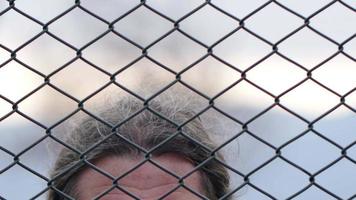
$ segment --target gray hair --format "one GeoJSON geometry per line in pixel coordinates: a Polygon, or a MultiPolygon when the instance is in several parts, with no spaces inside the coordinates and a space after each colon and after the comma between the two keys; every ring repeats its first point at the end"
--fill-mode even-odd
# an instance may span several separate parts
{"type": "Polygon", "coordinates": [[[119,155],[132,156],[145,154],[145,151],[149,151],[153,148],[152,155],[160,155],[166,153],[176,153],[193,162],[194,166],[201,165],[198,170],[202,172],[203,176],[202,184],[205,189],[205,194],[208,199],[218,199],[227,194],[230,182],[228,173],[224,166],[218,162],[224,161],[223,156],[218,152],[213,153],[210,151],[217,147],[212,141],[201,120],[196,116],[198,105],[197,101],[188,96],[168,95],[162,94],[150,101],[147,105],[133,97],[126,96],[118,99],[111,105],[104,105],[107,107],[101,111],[99,115],[106,123],[92,117],[87,117],[76,123],[76,127],[71,131],[65,139],[65,143],[76,151],[66,148],[62,148],[50,174],[51,180],[51,188],[47,200],[59,200],[66,199],[62,193],[75,198],[76,194],[76,180],[79,173],[83,168],[88,167],[84,160],[91,162],[101,157],[109,155],[119,155]]]}

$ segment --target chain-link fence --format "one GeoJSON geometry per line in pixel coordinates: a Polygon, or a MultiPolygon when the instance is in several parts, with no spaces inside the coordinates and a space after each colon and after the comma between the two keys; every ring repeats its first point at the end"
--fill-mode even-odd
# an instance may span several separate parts
{"type": "MultiPolygon", "coordinates": [[[[80,112],[85,113],[95,120],[106,123],[97,113],[89,108],[92,101],[103,99],[101,93],[109,88],[129,94],[141,102],[143,109],[124,120],[127,121],[146,110],[175,125],[180,133],[185,125],[210,111],[230,122],[219,127],[221,131],[229,126],[228,134],[216,135],[219,146],[211,151],[208,160],[215,159],[214,152],[223,151],[227,162],[217,161],[228,170],[233,182],[229,190],[221,199],[232,197],[236,199],[356,199],[356,159],[356,78],[356,6],[354,1],[341,0],[304,2],[282,1],[191,1],[187,2],[129,1],[83,1],[48,3],[46,8],[40,1],[1,0],[0,8],[0,142],[0,199],[42,199],[51,190],[66,198],[72,198],[55,187],[46,173],[47,167],[43,160],[44,143],[51,141],[70,148],[55,130],[80,112]],[[150,103],[177,84],[204,101],[205,105],[190,119],[181,124],[177,124],[151,108],[150,103]],[[160,80],[149,94],[140,92],[138,82],[155,77],[160,80]],[[36,97],[39,93],[54,100],[60,100],[46,106],[44,100],[36,97]],[[20,196],[16,196],[38,181],[42,183],[35,189],[20,196]],[[50,6],[62,8],[51,11],[50,6]],[[36,182],[27,177],[37,177],[36,182]],[[95,85],[88,88],[80,85],[95,85]],[[37,159],[37,165],[30,164],[37,159]],[[55,42],[55,46],[47,45],[55,42]],[[20,185],[18,179],[23,179],[20,185]]],[[[196,195],[197,199],[205,199],[178,180],[180,185],[196,195]]],[[[119,122],[109,128],[121,126],[124,122],[119,122]]],[[[134,194],[130,194],[131,198],[138,199],[134,194]]],[[[196,170],[205,166],[203,162],[196,170]]],[[[85,156],[80,156],[85,163],[85,156]]]]}

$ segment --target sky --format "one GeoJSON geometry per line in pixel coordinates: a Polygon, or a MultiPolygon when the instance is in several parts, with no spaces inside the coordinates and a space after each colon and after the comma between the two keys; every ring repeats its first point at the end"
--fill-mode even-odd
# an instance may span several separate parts
{"type": "MultiPolygon", "coordinates": [[[[286,11],[273,2],[244,21],[245,27],[266,40],[260,40],[248,31],[240,29],[219,43],[215,43],[237,28],[240,23],[232,18],[242,19],[267,1],[259,0],[221,0],[211,1],[213,5],[229,13],[232,17],[223,14],[212,6],[206,6],[178,23],[182,31],[198,40],[201,44],[197,43],[176,31],[148,48],[148,56],[175,72],[179,72],[204,56],[201,61],[181,74],[181,80],[210,98],[216,96],[215,105],[225,112],[245,123],[275,102],[273,97],[283,94],[279,99],[281,106],[275,106],[248,125],[251,132],[277,148],[308,129],[308,123],[286,111],[289,110],[312,122],[332,108],[336,109],[314,123],[314,132],[309,132],[292,143],[282,148],[282,155],[313,173],[340,157],[342,151],[316,134],[320,133],[344,148],[356,140],[356,114],[356,92],[347,94],[356,87],[356,38],[352,39],[343,46],[343,50],[349,57],[339,53],[311,73],[314,80],[332,90],[325,89],[312,80],[305,81],[308,70],[312,69],[338,51],[338,46],[356,33],[356,13],[340,3],[335,3],[310,19],[309,25],[334,41],[327,40],[306,27],[277,44],[279,55],[270,53],[274,50],[269,43],[275,43],[304,24],[304,20],[286,11]],[[247,69],[246,78],[256,86],[245,80],[235,84],[241,77],[241,72],[247,69]],[[339,106],[341,98],[334,94],[347,95],[344,100],[349,107],[339,106]],[[206,57],[207,50],[204,46],[212,46],[213,56],[206,57]],[[217,97],[220,91],[229,88],[232,84],[236,85],[217,97]],[[285,92],[296,84],[301,84],[291,91],[285,92]],[[295,62],[286,61],[284,55],[295,62]]],[[[48,26],[50,32],[73,46],[68,47],[47,34],[43,34],[17,52],[15,58],[37,70],[37,74],[14,61],[0,67],[0,94],[13,101],[17,101],[44,83],[44,78],[38,74],[48,75],[77,56],[74,48],[81,48],[107,30],[108,25],[76,8],[48,26]]],[[[108,33],[99,40],[83,49],[81,57],[110,73],[116,72],[140,56],[143,50],[112,33],[108,33]]],[[[285,199],[309,184],[308,176],[278,158],[249,177],[252,183],[279,199],[285,199]]],[[[50,83],[70,94],[77,99],[83,99],[110,81],[110,76],[92,67],[82,60],[77,60],[50,77],[50,83]]],[[[133,41],[139,46],[145,47],[174,28],[174,24],[144,7],[140,8],[114,24],[114,30],[133,41]]],[[[48,86],[44,86],[19,104],[19,110],[47,126],[51,126],[77,108],[77,103],[48,86]]],[[[148,97],[175,79],[175,75],[145,57],[116,76],[117,82],[144,97],[148,97]]],[[[245,132],[238,138],[222,149],[229,165],[246,174],[274,156],[276,151],[245,132]]],[[[45,135],[45,130],[17,114],[0,121],[0,145],[16,154],[45,135]]],[[[33,196],[45,188],[47,183],[17,165],[0,175],[0,196],[9,199],[25,199],[33,196]],[[16,192],[18,187],[23,188],[21,193],[16,192]]],[[[13,51],[42,31],[42,27],[11,10],[0,16],[0,44],[13,51]]],[[[354,188],[356,165],[347,159],[343,159],[335,165],[315,178],[318,183],[343,198],[348,198],[356,193],[354,188]]],[[[73,1],[45,0],[30,1],[18,0],[15,4],[17,8],[45,24],[73,5],[73,1]]],[[[45,176],[53,161],[56,147],[48,138],[20,157],[21,162],[45,176]]],[[[84,0],[80,5],[107,21],[111,22],[135,6],[140,2],[125,0],[106,0],[99,3],[93,0],[84,0]]],[[[168,1],[148,0],[147,5],[176,21],[205,1],[168,1]]],[[[303,4],[295,0],[281,0],[280,3],[306,18],[331,1],[313,0],[303,4]]],[[[218,130],[215,136],[221,144],[241,131],[242,127],[216,112],[221,124],[216,126],[224,130],[224,135],[218,130]]],[[[98,105],[113,95],[126,93],[118,87],[111,85],[85,103],[86,108],[95,112],[98,105]]],[[[295,199],[335,199],[314,186],[295,199]]],[[[269,199],[249,186],[236,193],[236,199],[269,199]]],[[[0,98],[0,118],[12,110],[12,105],[0,98]]],[[[0,170],[12,162],[12,157],[0,150],[0,170]]],[[[0,64],[5,62],[12,56],[4,48],[0,48],[0,64]]],[[[232,172],[233,188],[242,183],[242,178],[232,172]]],[[[356,146],[348,149],[348,155],[356,161],[356,146]]],[[[54,130],[59,138],[66,125],[61,125],[54,130]]],[[[7,1],[0,0],[0,12],[8,6],[7,1]]],[[[351,7],[356,8],[355,1],[343,1],[351,7]]]]}

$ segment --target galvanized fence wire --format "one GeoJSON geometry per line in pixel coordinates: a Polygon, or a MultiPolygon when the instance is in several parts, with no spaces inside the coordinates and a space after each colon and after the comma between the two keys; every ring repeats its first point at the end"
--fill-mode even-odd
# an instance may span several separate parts
{"type": "MultiPolygon", "coordinates": [[[[149,5],[149,1],[142,0],[134,7],[112,21],[108,21],[82,5],[80,0],[76,0],[72,6],[46,23],[40,21],[18,8],[15,0],[8,0],[8,7],[0,11],[0,17],[11,10],[14,11],[42,27],[40,32],[16,48],[12,49],[0,43],[0,48],[10,53],[10,57],[4,62],[0,64],[0,69],[11,62],[16,62],[44,79],[43,83],[20,99],[15,102],[0,94],[0,98],[12,105],[12,111],[0,117],[0,122],[16,113],[20,115],[43,129],[45,133],[43,137],[28,146],[22,151],[16,154],[0,145],[0,150],[13,157],[13,162],[6,167],[0,170],[0,175],[16,165],[20,166],[29,172],[47,182],[47,187],[35,196],[28,198],[36,199],[51,189],[68,199],[74,199],[57,188],[52,184],[58,177],[63,176],[66,172],[59,175],[52,180],[22,163],[21,156],[28,151],[46,139],[49,138],[74,151],[79,154],[82,160],[78,164],[83,163],[112,180],[116,181],[130,173],[146,162],[150,162],[159,168],[177,178],[181,184],[166,194],[162,199],[182,186],[202,199],[206,198],[187,186],[183,184],[184,178],[200,168],[211,159],[215,159],[222,165],[243,178],[243,183],[226,194],[221,199],[228,197],[239,191],[246,186],[252,187],[266,198],[277,199],[273,195],[254,184],[250,177],[276,159],[281,159],[309,177],[309,183],[304,187],[295,193],[290,195],[287,199],[294,199],[313,186],[319,189],[335,199],[344,199],[318,183],[316,179],[318,175],[326,171],[342,159],[347,159],[356,165],[356,160],[347,155],[348,150],[355,145],[356,141],[350,141],[349,146],[343,147],[314,129],[313,125],[338,108],[342,105],[356,114],[356,109],[349,105],[344,99],[356,91],[356,87],[345,94],[341,94],[320,82],[313,77],[313,72],[341,53],[355,63],[356,58],[344,51],[344,46],[356,37],[356,33],[340,43],[315,28],[311,22],[314,18],[334,4],[339,4],[355,13],[356,9],[341,0],[333,0],[308,16],[304,16],[284,5],[280,1],[272,0],[266,2],[241,19],[224,10],[211,1],[207,0],[177,20],[171,18],[149,5]],[[148,151],[135,144],[121,135],[118,131],[118,127],[145,110],[152,112],[161,118],[177,126],[177,131],[172,137],[181,134],[198,144],[199,142],[182,131],[182,127],[209,109],[213,109],[242,126],[242,131],[237,133],[217,148],[211,151],[211,156],[184,177],[179,177],[149,158],[151,154],[158,146],[152,150],[148,151]],[[113,177],[106,172],[98,168],[86,159],[88,152],[104,141],[100,141],[86,152],[79,152],[52,134],[53,129],[80,111],[85,113],[111,128],[112,132],[107,138],[116,135],[145,153],[146,157],[141,163],[120,177],[113,177]],[[156,97],[177,83],[179,83],[208,101],[209,105],[183,124],[177,124],[150,107],[150,102],[156,97]],[[85,103],[110,85],[115,85],[138,99],[142,101],[143,108],[125,120],[117,124],[110,124],[85,108],[85,103]],[[273,55],[278,55],[303,70],[306,75],[304,79],[278,95],[274,95],[261,85],[256,84],[248,78],[249,71],[273,55]],[[109,72],[82,56],[82,51],[111,32],[141,50],[142,54],[124,67],[113,73],[109,72]],[[221,96],[242,81],[245,81],[274,99],[274,103],[263,110],[245,122],[240,121],[215,105],[215,101],[221,96]],[[49,74],[45,74],[23,62],[17,56],[18,52],[44,34],[48,35],[76,52],[76,57],[49,74]],[[214,154],[232,141],[244,134],[248,134],[275,151],[275,155],[253,170],[246,174],[240,172],[232,166],[216,158],[214,154]],[[282,155],[282,149],[307,134],[314,134],[331,145],[339,149],[341,153],[339,157],[316,172],[312,173],[282,155]],[[47,85],[78,104],[77,108],[62,119],[50,126],[45,125],[37,121],[19,109],[19,105],[32,95],[46,86],[47,85]],[[276,106],[298,118],[307,124],[307,129],[280,146],[275,146],[252,132],[249,128],[249,124],[276,106]],[[280,102],[280,98],[295,89],[306,81],[311,81],[335,95],[340,99],[339,103],[312,121],[297,113],[280,102]],[[309,69],[286,55],[280,52],[278,46],[303,29],[307,29],[337,46],[338,50],[318,64],[309,69]],[[268,54],[244,70],[240,69],[214,54],[214,47],[240,30],[244,30],[252,35],[257,39],[270,46],[271,50],[268,54]],[[214,96],[209,97],[183,80],[184,73],[193,68],[207,57],[212,57],[241,74],[240,78],[214,96]],[[147,58],[164,70],[174,75],[176,80],[163,87],[159,91],[148,98],[144,98],[116,81],[118,75],[134,65],[143,58],[147,58]],[[179,72],[174,71],[157,60],[149,54],[150,49],[162,40],[174,32],[179,32],[197,44],[206,49],[206,54],[179,72]],[[51,83],[51,78],[77,60],[81,60],[107,76],[108,82],[82,100],[77,98],[51,83]],[[146,46],[141,45],[113,28],[117,23],[141,7],[146,8],[172,24],[172,28],[164,34],[146,46]],[[51,25],[75,9],[79,9],[98,20],[107,26],[107,30],[80,48],[77,48],[51,31],[51,25]],[[207,5],[236,22],[236,27],[230,32],[217,40],[212,45],[208,45],[181,29],[179,24],[207,5]],[[246,27],[247,20],[271,4],[275,5],[304,21],[302,25],[289,33],[276,42],[272,42],[246,27]]],[[[112,187],[97,196],[97,200],[115,188],[124,192],[135,199],[140,199],[117,184],[113,184],[112,187]]],[[[355,194],[346,199],[352,199],[356,198],[355,194]]],[[[0,193],[0,199],[5,199],[0,193]]]]}

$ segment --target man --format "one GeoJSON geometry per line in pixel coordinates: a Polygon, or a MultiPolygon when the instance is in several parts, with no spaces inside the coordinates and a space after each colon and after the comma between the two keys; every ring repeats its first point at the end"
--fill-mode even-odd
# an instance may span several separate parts
{"type": "Polygon", "coordinates": [[[229,177],[226,169],[221,163],[223,159],[219,152],[212,152],[215,148],[215,144],[211,141],[200,119],[196,115],[196,105],[192,99],[181,96],[161,95],[146,104],[129,97],[122,98],[108,108],[100,112],[100,119],[89,117],[77,123],[77,127],[71,132],[65,140],[67,147],[62,148],[51,174],[51,189],[47,200],[76,199],[82,200],[97,199],[107,200],[146,199],[168,199],[175,200],[218,199],[227,196],[223,199],[229,199],[228,191],[229,183],[229,177]]]}

